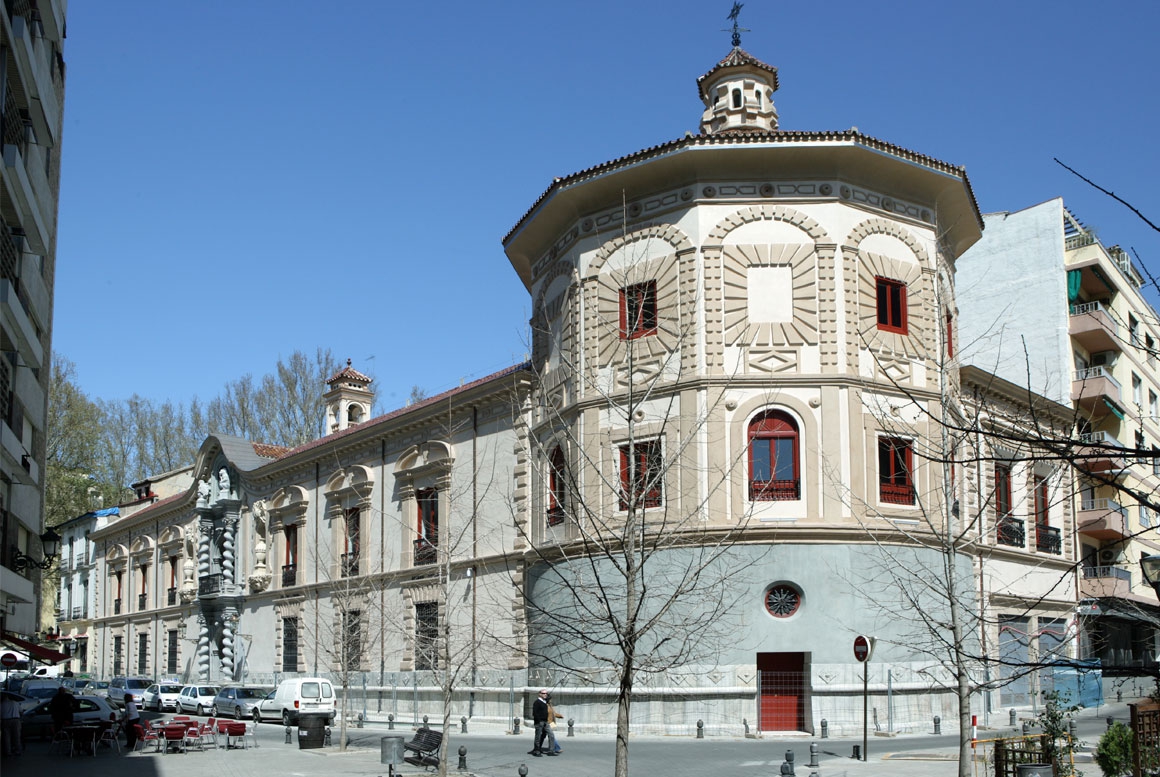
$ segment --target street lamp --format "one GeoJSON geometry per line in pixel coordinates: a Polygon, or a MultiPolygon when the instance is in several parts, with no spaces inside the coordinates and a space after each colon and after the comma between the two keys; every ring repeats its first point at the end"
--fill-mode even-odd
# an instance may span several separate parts
{"type": "Polygon", "coordinates": [[[1160,555],[1141,554],[1140,564],[1144,578],[1153,588],[1157,593],[1160,598],[1160,555]]]}
{"type": "Polygon", "coordinates": [[[61,538],[50,526],[40,537],[42,548],[43,560],[38,562],[31,556],[25,554],[16,549],[12,558],[14,568],[19,572],[32,566],[43,570],[49,568],[55,560],[58,554],[61,538]]]}

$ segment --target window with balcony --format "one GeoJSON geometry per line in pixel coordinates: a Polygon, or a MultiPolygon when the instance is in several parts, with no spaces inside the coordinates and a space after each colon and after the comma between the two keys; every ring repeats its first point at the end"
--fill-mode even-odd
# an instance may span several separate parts
{"type": "Polygon", "coordinates": [[[793,418],[781,411],[769,411],[759,415],[751,421],[748,431],[749,443],[749,500],[754,501],[795,501],[800,499],[799,443],[798,428],[793,418]]]}
{"type": "Polygon", "coordinates": [[[416,670],[434,670],[439,668],[438,651],[438,604],[434,602],[423,602],[415,605],[415,650],[414,661],[416,670]]]}
{"type": "Polygon", "coordinates": [[[1058,555],[1062,554],[1062,547],[1061,534],[1058,528],[1050,526],[1049,482],[1047,478],[1041,475],[1035,475],[1033,486],[1033,494],[1034,516],[1036,531],[1036,549],[1040,552],[1058,555]]]}
{"type": "Polygon", "coordinates": [[[1156,342],[1150,334],[1146,334],[1145,339],[1146,361],[1149,367],[1154,369],[1156,366],[1156,342]]]}
{"type": "Polygon", "coordinates": [[[1012,496],[1011,469],[1010,465],[996,463],[994,470],[995,479],[994,494],[994,502],[996,514],[1000,519],[1012,516],[1012,496]]]}
{"type": "Polygon", "coordinates": [[[620,472],[621,490],[619,509],[624,510],[657,508],[662,506],[664,466],[661,441],[657,439],[620,446],[620,472]]]}
{"type": "Polygon", "coordinates": [[[341,568],[342,576],[347,577],[359,575],[359,566],[361,547],[361,517],[359,508],[346,509],[344,517],[344,552],[341,559],[341,568]]]}
{"type": "Polygon", "coordinates": [[[946,346],[946,352],[947,358],[954,358],[953,323],[953,315],[947,314],[945,318],[946,328],[945,334],[946,346]]]}
{"type": "Polygon", "coordinates": [[[913,478],[913,456],[912,443],[908,440],[890,437],[879,437],[878,443],[879,487],[879,498],[882,503],[904,505],[915,505],[915,492],[913,478]]]}
{"type": "Polygon", "coordinates": [[[907,334],[907,288],[905,284],[899,281],[877,276],[876,281],[877,324],[878,330],[907,334]]]}
{"type": "Polygon", "coordinates": [[[283,534],[284,556],[282,570],[282,583],[283,587],[297,585],[298,537],[297,524],[284,527],[283,534]]]}
{"type": "Polygon", "coordinates": [[[620,290],[620,339],[633,339],[657,334],[658,319],[656,281],[651,280],[645,282],[631,285],[620,290]]]}
{"type": "Polygon", "coordinates": [[[150,565],[143,565],[139,567],[140,575],[140,583],[137,607],[138,611],[144,611],[147,607],[147,594],[148,578],[150,565]]]}
{"type": "Polygon", "coordinates": [[[112,675],[117,676],[123,674],[123,661],[124,639],[122,635],[116,635],[113,639],[112,675]]]}
{"type": "Polygon", "coordinates": [[[434,564],[437,560],[438,538],[439,531],[438,490],[433,488],[416,490],[417,518],[417,535],[414,546],[414,565],[434,564]]]}
{"type": "Polygon", "coordinates": [[[562,447],[558,446],[553,449],[549,459],[547,526],[554,526],[562,524],[565,520],[568,491],[568,473],[566,460],[562,447]]]}
{"type": "Polygon", "coordinates": [[[298,672],[298,617],[283,617],[282,622],[282,672],[298,672]]]}

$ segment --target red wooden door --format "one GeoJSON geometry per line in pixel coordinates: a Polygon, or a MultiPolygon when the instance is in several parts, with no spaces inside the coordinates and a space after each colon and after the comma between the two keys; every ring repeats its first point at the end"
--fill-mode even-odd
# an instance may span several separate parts
{"type": "Polygon", "coordinates": [[[759,680],[759,731],[804,731],[804,653],[760,653],[756,655],[759,680]]]}

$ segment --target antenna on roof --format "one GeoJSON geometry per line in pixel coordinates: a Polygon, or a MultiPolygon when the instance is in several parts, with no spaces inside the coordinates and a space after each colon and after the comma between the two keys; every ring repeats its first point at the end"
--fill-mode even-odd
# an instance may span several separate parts
{"type": "Polygon", "coordinates": [[[732,30],[723,30],[721,31],[732,32],[732,44],[734,48],[740,47],[740,33],[752,31],[747,28],[740,27],[738,18],[744,3],[734,2],[731,10],[727,18],[733,21],[732,30]]]}

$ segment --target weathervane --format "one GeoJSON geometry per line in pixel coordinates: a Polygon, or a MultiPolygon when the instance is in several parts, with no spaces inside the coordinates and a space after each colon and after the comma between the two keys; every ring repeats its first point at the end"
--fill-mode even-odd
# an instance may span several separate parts
{"type": "Polygon", "coordinates": [[[732,44],[735,48],[740,47],[740,33],[751,31],[747,28],[743,28],[739,26],[738,18],[744,3],[734,2],[731,10],[727,18],[731,20],[733,24],[731,31],[732,33],[732,44]]]}

